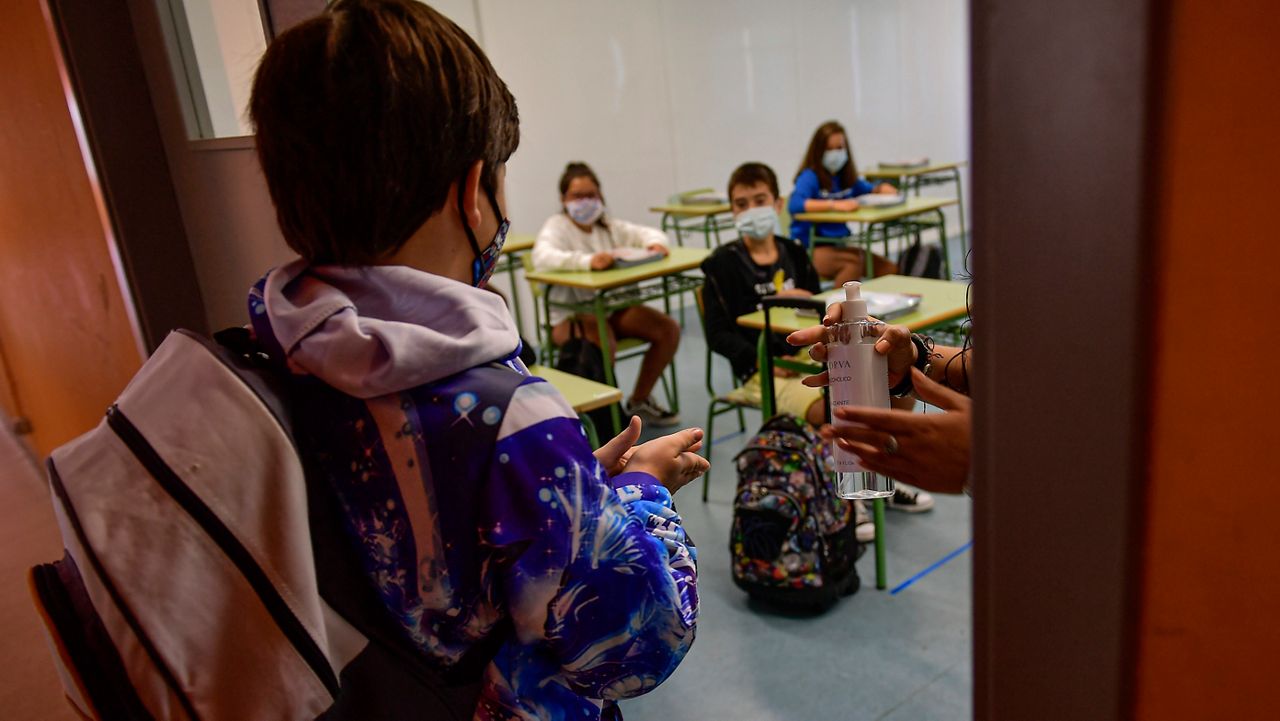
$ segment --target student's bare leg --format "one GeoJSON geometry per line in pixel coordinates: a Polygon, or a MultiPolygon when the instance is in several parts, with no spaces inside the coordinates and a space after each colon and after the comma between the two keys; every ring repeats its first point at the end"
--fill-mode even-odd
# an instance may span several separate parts
{"type": "Polygon", "coordinates": [[[898,270],[897,264],[886,258],[877,254],[873,254],[873,271],[875,277],[892,274],[896,274],[898,270]]]}
{"type": "Polygon", "coordinates": [[[813,259],[814,266],[820,277],[831,278],[838,288],[848,281],[860,279],[863,275],[864,267],[864,258],[860,249],[829,246],[820,246],[814,250],[813,259]]]}
{"type": "Polygon", "coordinates": [[[639,374],[629,403],[648,399],[661,375],[674,356],[680,341],[680,327],[674,319],[650,307],[641,305],[619,311],[610,317],[610,327],[615,337],[628,338],[639,338],[651,344],[643,359],[639,374]]]}

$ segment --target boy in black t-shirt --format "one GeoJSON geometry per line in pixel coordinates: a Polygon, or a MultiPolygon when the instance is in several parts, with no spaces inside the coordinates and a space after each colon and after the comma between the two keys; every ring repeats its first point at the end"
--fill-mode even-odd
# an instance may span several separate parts
{"type": "MultiPolygon", "coordinates": [[[[820,290],[819,279],[805,250],[799,243],[775,234],[781,207],[776,176],[768,166],[754,162],[741,165],[730,177],[728,192],[740,238],[719,248],[703,262],[702,269],[706,278],[704,295],[707,341],[711,349],[731,361],[734,375],[745,383],[740,392],[757,402],[761,392],[757,366],[758,331],[738,326],[735,319],[759,309],[762,297],[769,295],[808,297],[820,290]]],[[[779,412],[789,413],[816,426],[824,420],[821,389],[804,386],[796,374],[775,367],[774,389],[779,412]]],[[[794,351],[780,335],[770,340],[770,350],[777,356],[794,351]]]]}

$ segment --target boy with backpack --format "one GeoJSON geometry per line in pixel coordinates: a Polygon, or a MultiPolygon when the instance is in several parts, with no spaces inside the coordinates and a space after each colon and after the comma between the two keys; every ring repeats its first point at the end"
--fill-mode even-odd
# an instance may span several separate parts
{"type": "Polygon", "coordinates": [[[479,646],[499,642],[485,670],[474,718],[616,718],[616,700],[648,692],[671,674],[693,642],[698,606],[695,553],[672,503],[672,493],[709,468],[697,455],[702,431],[693,428],[636,447],[639,420],[593,456],[577,417],[551,385],[530,375],[520,360],[518,334],[500,298],[484,290],[509,227],[504,214],[505,162],[519,143],[516,101],[473,40],[441,14],[413,0],[339,0],[318,17],[279,36],[268,49],[257,72],[251,103],[258,153],[285,239],[301,259],[267,272],[250,293],[250,315],[257,341],[318,389],[309,401],[303,455],[310,455],[336,495],[365,575],[405,639],[441,669],[450,670],[479,646]]]}

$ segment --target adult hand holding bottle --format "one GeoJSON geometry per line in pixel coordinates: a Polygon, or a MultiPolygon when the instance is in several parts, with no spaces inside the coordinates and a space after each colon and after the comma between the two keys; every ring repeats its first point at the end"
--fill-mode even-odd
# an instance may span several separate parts
{"type": "MultiPolygon", "coordinates": [[[[928,358],[927,375],[916,367],[919,351],[906,326],[881,326],[881,335],[875,346],[876,352],[887,357],[889,384],[895,387],[910,371],[915,392],[920,399],[941,409],[944,413],[919,414],[909,410],[891,409],[842,408],[837,410],[840,418],[863,426],[823,427],[820,432],[860,458],[867,469],[930,491],[956,493],[966,491],[971,443],[971,400],[955,389],[967,391],[968,364],[972,362],[971,353],[961,348],[936,346],[928,358]],[[946,379],[948,388],[937,381],[946,379]]],[[[841,321],[841,306],[836,304],[828,308],[822,324],[796,331],[788,337],[788,343],[801,347],[811,344],[810,355],[815,361],[826,362],[826,327],[841,321]]],[[[827,384],[827,372],[803,379],[806,385],[820,387],[827,384]]]]}

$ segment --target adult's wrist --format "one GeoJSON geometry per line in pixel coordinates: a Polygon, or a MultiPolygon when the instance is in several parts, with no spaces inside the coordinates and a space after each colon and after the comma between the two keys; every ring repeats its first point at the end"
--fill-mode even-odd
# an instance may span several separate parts
{"type": "MultiPolygon", "coordinates": [[[[912,334],[911,339],[914,350],[914,359],[911,367],[918,369],[927,375],[929,371],[929,348],[924,339],[918,334],[912,334]]],[[[895,398],[902,398],[912,393],[914,389],[912,374],[909,367],[903,378],[897,385],[890,389],[890,395],[895,398]]]]}

